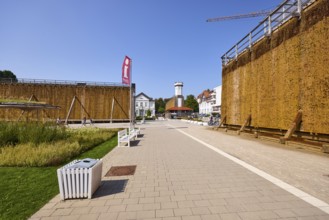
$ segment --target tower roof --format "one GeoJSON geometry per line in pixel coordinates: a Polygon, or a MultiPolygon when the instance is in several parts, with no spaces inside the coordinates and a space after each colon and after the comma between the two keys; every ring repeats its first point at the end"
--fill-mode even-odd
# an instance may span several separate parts
{"type": "Polygon", "coordinates": [[[177,86],[183,86],[183,82],[175,82],[174,86],[176,87],[177,86]]]}

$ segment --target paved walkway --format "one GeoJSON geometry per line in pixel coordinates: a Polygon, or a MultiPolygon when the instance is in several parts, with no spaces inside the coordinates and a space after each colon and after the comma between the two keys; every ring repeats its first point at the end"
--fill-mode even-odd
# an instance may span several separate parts
{"type": "MultiPolygon", "coordinates": [[[[92,199],[60,201],[58,195],[30,218],[33,219],[112,219],[116,220],[127,219],[195,220],[232,219],[329,219],[329,205],[313,197],[307,197],[312,204],[321,206],[322,210],[299,198],[260,176],[256,174],[257,170],[235,157],[230,156],[221,151],[219,146],[228,146],[222,134],[213,132],[196,126],[173,121],[160,121],[143,125],[141,132],[143,136],[131,147],[118,147],[103,158],[103,176],[112,166],[131,165],[138,165],[134,176],[108,177],[103,177],[101,186],[92,199]],[[219,136],[224,140],[218,140],[219,136]]],[[[239,139],[241,145],[245,142],[239,139]]],[[[287,189],[295,189],[293,186],[287,189]]],[[[244,141],[248,144],[248,140],[244,141]]]]}

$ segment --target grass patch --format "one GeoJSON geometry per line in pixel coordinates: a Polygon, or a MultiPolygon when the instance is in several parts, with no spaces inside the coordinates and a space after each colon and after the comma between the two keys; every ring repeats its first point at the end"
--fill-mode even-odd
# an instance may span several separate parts
{"type": "Polygon", "coordinates": [[[0,219],[26,219],[32,215],[37,211],[59,192],[56,169],[74,159],[85,158],[101,158],[114,148],[117,145],[116,130],[94,128],[68,129],[64,127],[58,127],[53,124],[31,123],[8,123],[0,122],[0,167],[0,207],[0,219]]]}
{"type": "Polygon", "coordinates": [[[101,158],[104,156],[113,149],[117,146],[117,135],[113,137],[108,141],[107,141],[92,149],[86,152],[81,154],[75,158],[74,159],[94,158],[101,158]]]}
{"type": "MultiPolygon", "coordinates": [[[[41,168],[19,167],[0,167],[0,219],[26,219],[32,215],[37,211],[51,199],[59,193],[57,175],[56,171],[58,167],[45,167],[41,168]]],[[[86,158],[102,158],[117,145],[117,139],[115,134],[111,139],[101,144],[96,147],[77,156],[73,159],[86,158]]]]}
{"type": "Polygon", "coordinates": [[[0,170],[0,219],[26,219],[38,210],[59,192],[56,173],[56,167],[44,168],[23,168],[1,167],[0,170]]]}

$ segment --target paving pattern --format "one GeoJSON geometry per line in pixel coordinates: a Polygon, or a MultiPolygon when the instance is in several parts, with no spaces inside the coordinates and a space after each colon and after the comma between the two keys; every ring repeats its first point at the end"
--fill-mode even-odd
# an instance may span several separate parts
{"type": "MultiPolygon", "coordinates": [[[[137,165],[135,175],[103,177],[101,187],[96,192],[91,200],[85,199],[80,199],[61,201],[58,195],[30,218],[32,219],[112,219],[116,220],[131,219],[193,220],[232,219],[246,220],[251,219],[329,219],[329,215],[317,208],[309,204],[241,166],[220,155],[180,132],[176,129],[193,133],[195,129],[181,122],[162,121],[143,125],[141,130],[142,136],[132,143],[132,147],[118,147],[103,158],[103,176],[113,166],[137,165]]],[[[202,130],[207,133],[211,131],[202,130]]],[[[203,141],[207,141],[207,136],[203,141]]]]}

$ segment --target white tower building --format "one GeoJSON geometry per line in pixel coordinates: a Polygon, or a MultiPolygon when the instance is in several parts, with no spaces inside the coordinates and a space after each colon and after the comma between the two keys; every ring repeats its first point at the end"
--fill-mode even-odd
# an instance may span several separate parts
{"type": "Polygon", "coordinates": [[[182,95],[183,91],[182,93],[183,83],[181,82],[175,82],[174,87],[175,85],[175,96],[177,96],[182,95]]]}
{"type": "Polygon", "coordinates": [[[175,85],[175,97],[177,97],[177,107],[183,107],[183,83],[181,82],[175,82],[174,87],[175,85]]]}

